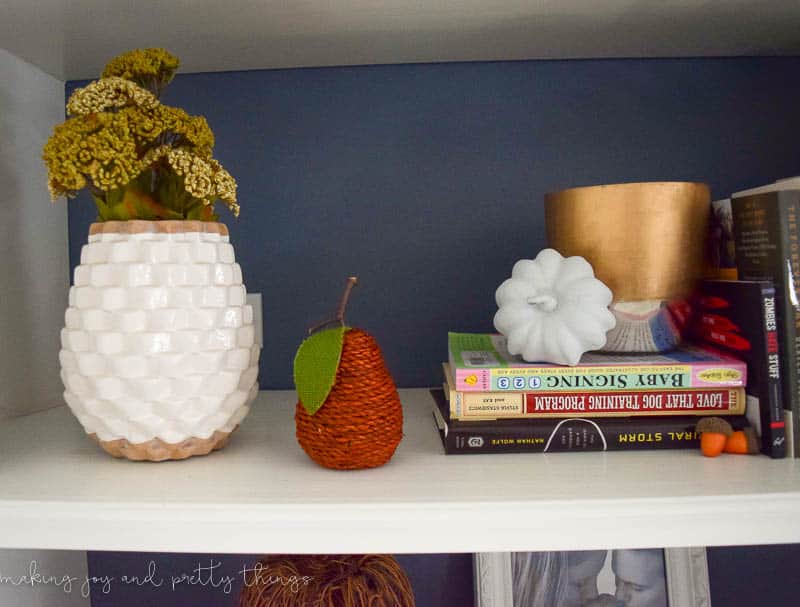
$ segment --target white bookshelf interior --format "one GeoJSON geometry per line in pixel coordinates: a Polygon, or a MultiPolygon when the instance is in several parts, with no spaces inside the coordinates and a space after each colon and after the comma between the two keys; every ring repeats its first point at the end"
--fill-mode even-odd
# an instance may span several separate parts
{"type": "MultiPolygon", "coordinates": [[[[71,549],[224,552],[450,552],[664,546],[800,543],[800,470],[793,459],[774,461],[762,456],[707,459],[692,451],[444,456],[431,416],[431,397],[425,389],[401,390],[406,416],[405,437],[391,463],[380,469],[339,473],[315,466],[294,440],[293,392],[263,392],[250,415],[223,452],[182,462],[151,464],[115,460],[98,450],[64,406],[0,422],[0,548],[71,549]]],[[[768,11],[757,3],[725,0],[653,3],[569,0],[559,3],[484,0],[394,3],[391,10],[380,3],[349,0],[343,4],[200,2],[190,13],[177,4],[141,4],[134,8],[122,0],[81,2],[10,0],[0,23],[4,51],[61,81],[96,76],[104,60],[125,49],[153,45],[166,47],[184,59],[183,73],[222,70],[444,61],[562,58],[787,55],[800,53],[800,3],[788,0],[774,1],[768,11]]],[[[42,175],[34,174],[24,182],[41,185],[38,197],[45,199],[42,175]]],[[[39,162],[35,145],[29,166],[39,162]]],[[[63,292],[63,285],[53,286],[54,297],[63,292]]]]}
{"type": "Polygon", "coordinates": [[[783,543],[800,542],[800,470],[792,459],[775,461],[763,456],[727,456],[709,460],[693,450],[666,451],[445,456],[431,415],[433,401],[427,389],[400,390],[405,412],[404,439],[391,462],[382,468],[351,472],[331,471],[315,465],[294,440],[294,392],[261,392],[249,416],[224,451],[180,462],[140,463],[112,459],[91,442],[65,407],[10,420],[0,430],[0,548],[127,550],[180,552],[275,553],[377,552],[416,553],[589,548],[783,543]]]}

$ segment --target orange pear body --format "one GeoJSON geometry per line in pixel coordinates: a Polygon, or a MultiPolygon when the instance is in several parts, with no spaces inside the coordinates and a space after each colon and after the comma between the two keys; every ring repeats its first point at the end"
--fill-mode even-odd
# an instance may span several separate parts
{"type": "Polygon", "coordinates": [[[362,330],[353,328],[345,332],[340,362],[333,387],[324,403],[314,415],[309,415],[301,403],[297,403],[295,416],[297,441],[312,460],[325,467],[344,470],[378,467],[389,461],[402,438],[403,413],[395,384],[386,366],[380,349],[374,338],[362,330]]]}

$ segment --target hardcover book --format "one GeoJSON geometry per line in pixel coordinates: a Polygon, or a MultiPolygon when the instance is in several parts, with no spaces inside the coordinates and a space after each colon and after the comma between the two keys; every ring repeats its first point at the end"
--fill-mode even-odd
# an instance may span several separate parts
{"type": "Polygon", "coordinates": [[[704,342],[727,353],[741,357],[748,365],[747,398],[748,417],[762,439],[762,451],[774,458],[783,458],[786,452],[785,424],[781,394],[780,365],[777,329],[775,288],[771,282],[754,281],[705,280],[701,282],[696,296],[692,298],[694,313],[690,330],[693,339],[704,342]]]}
{"type": "Polygon", "coordinates": [[[453,380],[449,364],[443,363],[445,378],[444,386],[445,396],[448,400],[450,419],[471,420],[568,417],[578,415],[584,417],[616,417],[670,415],[699,415],[712,416],[745,414],[746,408],[745,389],[733,388],[674,390],[559,392],[461,392],[452,388],[453,380]]]}
{"type": "Polygon", "coordinates": [[[741,360],[696,347],[685,346],[667,353],[629,354],[585,353],[577,365],[573,367],[542,363],[528,363],[508,353],[505,336],[494,334],[452,333],[448,334],[449,363],[452,370],[455,390],[466,392],[502,392],[506,391],[555,392],[671,390],[675,389],[741,387],[746,386],[746,364],[741,360]]]}
{"type": "Polygon", "coordinates": [[[738,278],[736,267],[732,212],[730,198],[712,201],[707,240],[707,261],[706,278],[711,279],[734,280],[738,278]]]}
{"type": "Polygon", "coordinates": [[[800,279],[800,232],[797,227],[800,214],[800,177],[733,194],[731,200],[738,275],[742,280],[771,280],[776,288],[776,308],[778,325],[780,369],[786,427],[787,451],[795,457],[800,457],[800,383],[798,327],[800,323],[800,304],[798,300],[797,284],[800,279]]]}
{"type": "MultiPolygon", "coordinates": [[[[448,406],[442,389],[433,389],[433,418],[446,454],[515,453],[535,453],[577,451],[644,450],[669,449],[698,449],[700,436],[694,430],[698,418],[694,416],[620,417],[592,419],[577,417],[557,419],[544,419],[472,421],[451,420],[448,416],[448,406]]],[[[745,416],[733,416],[728,418],[735,430],[748,426],[745,416]]]]}

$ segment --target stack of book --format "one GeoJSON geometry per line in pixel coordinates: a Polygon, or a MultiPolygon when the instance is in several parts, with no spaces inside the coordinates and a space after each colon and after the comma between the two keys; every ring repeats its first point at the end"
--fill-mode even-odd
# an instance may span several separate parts
{"type": "Polygon", "coordinates": [[[701,416],[726,416],[736,429],[749,425],[746,415],[747,366],[742,360],[703,348],[688,346],[663,354],[630,355],[586,353],[576,367],[524,362],[508,353],[503,335],[450,333],[448,337],[449,360],[444,365],[444,390],[435,390],[434,416],[447,454],[506,452],[537,452],[696,448],[700,442],[694,428],[701,416]]]}
{"type": "Polygon", "coordinates": [[[786,451],[791,456],[800,457],[800,291],[798,287],[800,283],[800,176],[731,194],[733,232],[735,245],[735,262],[739,279],[771,282],[775,287],[774,321],[777,326],[777,347],[780,371],[781,397],[785,418],[786,451]]]}
{"type": "Polygon", "coordinates": [[[703,280],[691,301],[692,317],[689,328],[692,339],[725,354],[742,359],[747,365],[746,401],[748,419],[761,439],[761,451],[772,458],[784,458],[787,452],[787,431],[783,406],[776,291],[772,283],[767,281],[725,280],[703,280]]]}

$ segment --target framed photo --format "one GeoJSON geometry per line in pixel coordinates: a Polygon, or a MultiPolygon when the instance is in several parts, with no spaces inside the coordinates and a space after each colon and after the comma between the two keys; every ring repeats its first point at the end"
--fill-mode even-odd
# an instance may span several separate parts
{"type": "Polygon", "coordinates": [[[705,548],[631,549],[550,552],[480,553],[474,555],[475,607],[710,607],[708,568],[705,548]]]}

